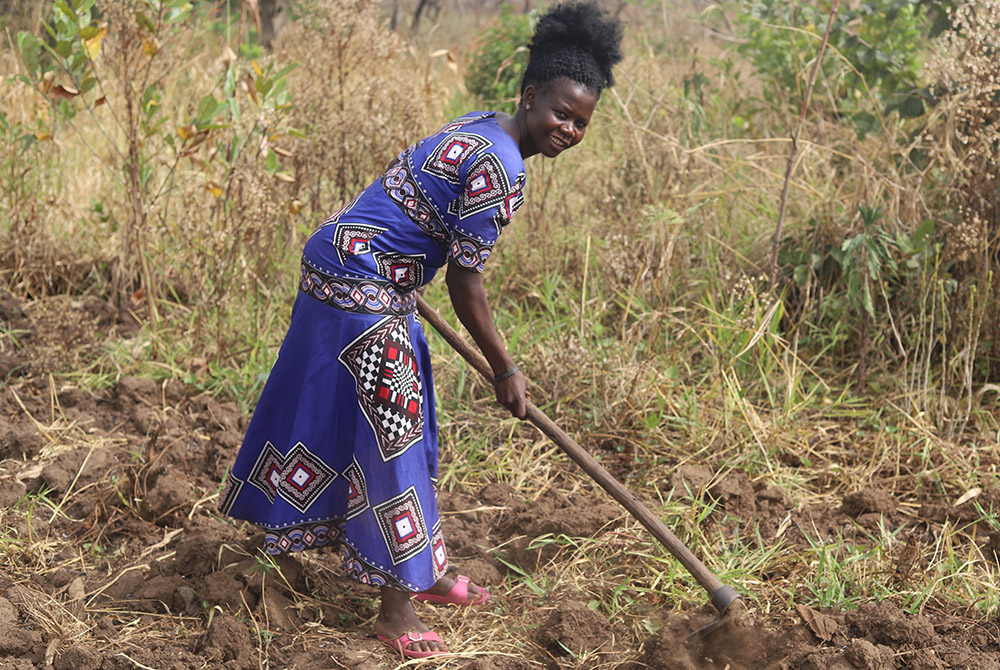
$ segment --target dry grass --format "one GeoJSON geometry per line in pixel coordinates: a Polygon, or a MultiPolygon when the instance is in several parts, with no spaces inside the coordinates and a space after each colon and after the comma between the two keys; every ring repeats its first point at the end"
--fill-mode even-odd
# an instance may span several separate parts
{"type": "MultiPolygon", "coordinates": [[[[995,509],[940,522],[921,535],[925,503],[952,503],[998,485],[997,392],[978,369],[991,323],[989,282],[980,282],[995,205],[971,200],[985,192],[968,173],[956,189],[943,188],[933,175],[963,164],[955,133],[985,108],[972,93],[954,96],[928,118],[925,133],[887,118],[888,133],[860,143],[853,130],[820,117],[804,126],[789,201],[788,236],[800,249],[834,250],[859,227],[856,205],[882,203],[887,230],[911,236],[924,219],[934,219],[949,248],[905,289],[885,284],[877,308],[887,317],[870,390],[853,392],[857,324],[820,318],[845,297],[816,270],[805,283],[768,291],[761,278],[777,209],[793,119],[771,107],[746,103],[759,88],[751,73],[718,65],[729,53],[705,26],[712,18],[653,14],[630,6],[629,56],[573,159],[530,162],[528,202],[502,240],[487,276],[499,327],[532,381],[535,400],[644,499],[725,578],[746,590],[759,617],[784,622],[793,603],[850,607],[869,600],[895,599],[914,611],[941,608],[987,619],[1000,607],[995,558],[982,534],[999,533],[995,509]],[[772,539],[764,541],[755,522],[726,513],[712,491],[732,473],[780,491],[790,504],[772,539]],[[899,527],[848,523],[834,532],[808,515],[871,485],[893,494],[899,505],[899,527]],[[688,495],[672,488],[672,476],[685,465],[706,468],[710,480],[688,495]],[[896,160],[915,147],[930,153],[934,161],[917,170],[896,160]],[[684,84],[697,72],[707,79],[700,94],[684,84]],[[749,121],[742,129],[729,122],[737,114],[749,121]]],[[[435,51],[443,29],[411,42],[383,34],[377,9],[364,3],[340,13],[321,3],[314,24],[298,25],[258,64],[300,62],[287,79],[296,107],[271,143],[294,154],[282,163],[296,178],[286,183],[267,171],[265,153],[252,146],[236,165],[221,166],[208,156],[260,120],[213,130],[201,149],[182,160],[154,163],[155,179],[174,169],[169,196],[153,202],[147,234],[161,288],[163,324],[143,331],[71,379],[105,385],[129,372],[193,382],[218,393],[250,398],[284,329],[299,247],[310,226],[379,172],[387,159],[461,104],[462,45],[453,46],[457,75],[435,51]],[[207,184],[230,188],[224,205],[207,184]],[[361,156],[362,137],[374,148],[361,156]]],[[[41,296],[70,291],[107,295],[128,200],[113,171],[95,168],[122,140],[109,112],[118,102],[109,90],[110,102],[4,164],[1,231],[6,287],[25,297],[52,332],[65,304],[41,296]]],[[[657,625],[659,611],[691,610],[706,597],[624,514],[592,538],[540,537],[549,557],[532,571],[508,571],[497,609],[474,616],[422,607],[421,615],[467,659],[487,653],[546,659],[534,636],[551,605],[563,595],[590,604],[620,627],[631,649],[657,625]]],[[[55,501],[35,493],[0,514],[2,566],[30,622],[64,644],[89,638],[102,614],[125,622],[109,649],[130,659],[145,641],[199,635],[209,618],[133,611],[128,603],[102,604],[93,593],[46,593],[30,576],[65,571],[119,578],[171,559],[177,537],[151,531],[120,557],[97,552],[104,530],[94,524],[70,546],[46,526],[82,497],[140,497],[151,457],[126,472],[125,484],[95,483],[55,501]]],[[[489,482],[507,482],[526,501],[550,491],[603,496],[535,431],[494,412],[487,387],[433,336],[440,409],[443,488],[473,492],[489,482]]],[[[277,630],[252,607],[238,608],[261,648],[370,648],[371,599],[344,589],[325,556],[301,557],[314,590],[291,590],[293,607],[302,612],[338,611],[350,630],[316,622],[293,634],[277,630]]],[[[222,73],[219,37],[199,26],[165,57],[164,113],[187,121],[201,94],[215,90],[222,73]]],[[[31,416],[47,443],[34,462],[5,461],[3,475],[25,478],[68,449],[121,449],[123,444],[65,419],[54,400],[46,416],[31,416]]],[[[0,106],[9,121],[29,122],[47,108],[27,88],[5,86],[0,106]]],[[[215,491],[205,489],[187,502],[181,517],[206,519],[215,491]]],[[[8,44],[0,53],[5,73],[19,68],[8,44]]],[[[138,512],[127,506],[114,523],[139,522],[138,512]]],[[[444,306],[445,292],[435,284],[428,298],[444,306]]],[[[596,667],[617,667],[624,658],[598,658],[596,667]]],[[[969,141],[980,148],[997,139],[985,133],[969,141]]],[[[267,579],[283,579],[282,567],[270,567],[267,579]]],[[[241,59],[240,78],[254,67],[241,59]]]]}

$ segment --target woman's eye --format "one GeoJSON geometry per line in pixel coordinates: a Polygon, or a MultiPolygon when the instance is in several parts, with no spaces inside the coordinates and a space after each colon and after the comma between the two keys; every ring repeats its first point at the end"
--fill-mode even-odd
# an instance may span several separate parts
{"type": "Polygon", "coordinates": [[[566,118],[566,114],[564,112],[557,110],[555,110],[555,114],[558,119],[562,120],[566,118]]]}

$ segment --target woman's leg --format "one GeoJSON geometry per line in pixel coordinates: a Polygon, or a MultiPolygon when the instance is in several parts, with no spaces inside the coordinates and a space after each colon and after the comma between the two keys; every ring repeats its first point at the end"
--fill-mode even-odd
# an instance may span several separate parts
{"type": "MultiPolygon", "coordinates": [[[[417,632],[424,633],[430,631],[419,619],[413,609],[410,599],[410,594],[390,587],[382,587],[379,614],[374,626],[376,632],[386,638],[395,639],[408,632],[417,632]]],[[[407,648],[412,651],[419,651],[428,652],[437,651],[444,652],[448,651],[447,647],[434,641],[424,640],[410,643],[407,648]]]]}

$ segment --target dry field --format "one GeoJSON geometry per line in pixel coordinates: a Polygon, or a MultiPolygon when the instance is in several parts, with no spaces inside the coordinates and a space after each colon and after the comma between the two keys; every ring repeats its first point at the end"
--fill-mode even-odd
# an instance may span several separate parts
{"type": "MultiPolygon", "coordinates": [[[[689,456],[652,465],[623,457],[608,441],[598,452],[613,471],[632,486],[648,483],[641,496],[727,580],[745,594],[750,611],[745,627],[727,629],[699,644],[687,636],[715,616],[702,592],[645,532],[532,429],[512,424],[480,394],[480,430],[507,432],[508,439],[476,466],[452,439],[445,448],[446,476],[440,499],[451,554],[464,573],[489,586],[495,597],[483,612],[421,606],[420,615],[447,640],[456,654],[440,666],[504,670],[529,668],[936,669],[992,670],[1000,667],[995,591],[988,603],[956,598],[942,582],[973,571],[996,577],[1000,535],[983,510],[1000,508],[1000,486],[958,499],[929,490],[905,460],[879,463],[850,494],[833,478],[794,490],[689,456]],[[837,606],[860,595],[865,602],[855,609],[837,606]]],[[[177,382],[125,375],[101,390],[82,387],[58,373],[69,365],[84,365],[100,347],[134,336],[136,325],[96,299],[59,296],[27,304],[6,294],[0,307],[0,327],[20,335],[0,358],[6,382],[0,392],[0,489],[3,573],[0,582],[0,667],[16,669],[360,668],[409,667],[373,639],[374,592],[346,580],[333,549],[274,560],[260,553],[263,533],[221,517],[214,509],[221,483],[238,447],[246,420],[232,402],[219,401],[177,382]]],[[[833,426],[817,427],[802,452],[866,461],[865,445],[830,444],[833,426]]],[[[950,459],[975,458],[979,468],[996,468],[997,450],[973,454],[971,449],[952,451],[950,459]]],[[[931,456],[940,469],[955,465],[931,456]]]]}
{"type": "MultiPolygon", "coordinates": [[[[748,606],[744,623],[701,641],[688,636],[715,616],[705,594],[666,551],[538,431],[503,414],[486,386],[440,338],[429,334],[435,365],[442,456],[439,498],[450,558],[494,595],[487,608],[470,612],[419,604],[419,616],[447,642],[454,654],[426,665],[474,670],[1000,670],[1000,362],[996,259],[1000,256],[994,40],[1000,9],[954,15],[955,31],[931,38],[931,18],[894,0],[845,1],[811,101],[800,116],[800,103],[830,7],[798,2],[787,26],[751,17],[747,3],[623,3],[627,57],[572,158],[530,161],[527,202],[491,257],[486,279],[499,329],[531,383],[533,400],[645,502],[748,606]],[[908,72],[927,93],[927,109],[908,118],[887,109],[889,76],[908,72]],[[851,62],[874,33],[894,53],[851,62]],[[776,220],[785,225],[775,280],[768,278],[776,220]],[[892,5],[897,27],[878,20],[892,5]]],[[[298,0],[302,20],[287,26],[270,54],[260,51],[245,16],[182,0],[103,0],[99,17],[78,0],[2,16],[9,33],[0,52],[0,670],[374,669],[411,668],[374,639],[375,593],[346,579],[333,548],[275,559],[262,553],[262,532],[217,514],[217,497],[288,321],[300,248],[311,228],[377,175],[387,158],[454,115],[508,101],[475,98],[467,76],[491,48],[506,58],[503,15],[456,1],[425,17],[419,32],[389,34],[384,8],[373,2],[298,0]],[[53,38],[39,24],[63,16],[53,38]]],[[[445,288],[434,281],[427,299],[450,319],[445,288]]]]}

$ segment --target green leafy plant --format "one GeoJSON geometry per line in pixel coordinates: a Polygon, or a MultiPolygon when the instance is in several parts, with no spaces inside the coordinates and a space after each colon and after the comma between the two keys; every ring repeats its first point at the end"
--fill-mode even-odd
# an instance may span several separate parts
{"type": "MultiPolygon", "coordinates": [[[[56,0],[45,40],[25,32],[18,36],[19,53],[26,72],[18,78],[48,102],[48,113],[39,117],[34,138],[70,135],[82,139],[125,204],[124,211],[97,212],[116,244],[111,279],[117,301],[144,300],[151,327],[157,327],[161,298],[182,302],[194,295],[204,296],[192,320],[197,340],[205,331],[205,314],[214,315],[216,349],[226,350],[224,296],[253,292],[270,271],[281,228],[273,224],[291,214],[278,192],[296,179],[283,163],[281,139],[294,131],[287,123],[292,106],[285,79],[293,67],[238,58],[226,43],[219,63],[221,74],[212,76],[202,68],[182,68],[192,35],[210,18],[204,9],[184,0],[56,0]],[[186,213],[193,208],[210,214],[196,219],[197,231],[186,213]],[[170,272],[178,263],[187,270],[181,274],[170,272]]],[[[30,148],[31,135],[21,130],[21,145],[30,148]]]]}
{"type": "Polygon", "coordinates": [[[529,14],[517,14],[505,2],[495,23],[480,35],[477,47],[470,57],[470,63],[465,82],[469,91],[484,101],[495,105],[498,110],[512,112],[515,108],[521,80],[527,65],[527,46],[533,31],[529,14]]]}
{"type": "MultiPolygon", "coordinates": [[[[926,7],[908,0],[870,0],[841,7],[834,21],[828,45],[842,57],[824,59],[821,80],[832,88],[835,107],[827,112],[850,119],[861,135],[880,129],[881,123],[876,115],[895,111],[902,117],[921,116],[925,110],[925,103],[933,99],[929,90],[920,86],[921,48],[929,27],[926,7]],[[871,101],[879,107],[872,110],[871,101]]],[[[804,95],[806,73],[829,13],[827,3],[787,2],[780,0],[742,1],[739,26],[747,41],[741,49],[751,60],[758,72],[766,75],[769,98],[784,101],[795,110],[804,95]]]]}
{"type": "Polygon", "coordinates": [[[840,248],[840,253],[835,255],[841,266],[846,280],[847,295],[855,310],[861,314],[860,335],[860,352],[857,373],[857,386],[862,389],[865,383],[866,361],[869,345],[869,331],[872,319],[876,316],[874,293],[882,287],[884,271],[895,272],[897,265],[892,252],[898,248],[897,242],[878,222],[882,217],[882,208],[862,205],[858,208],[864,228],[863,232],[844,240],[840,248]]]}

